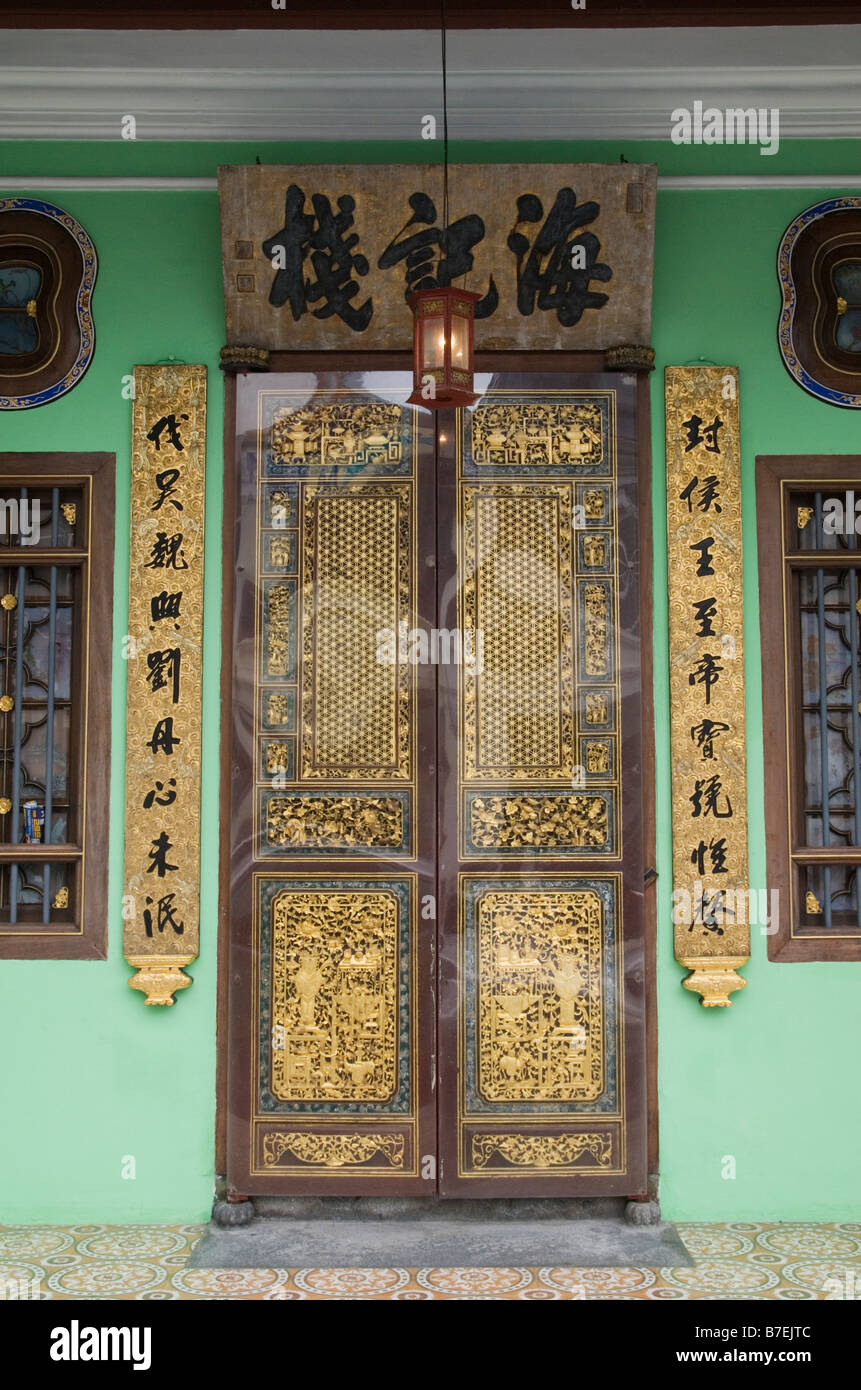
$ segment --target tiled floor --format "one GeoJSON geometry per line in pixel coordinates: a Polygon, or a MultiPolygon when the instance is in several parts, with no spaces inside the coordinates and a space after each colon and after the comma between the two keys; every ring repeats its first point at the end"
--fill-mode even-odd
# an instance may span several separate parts
{"type": "Polygon", "coordinates": [[[205,1270],[186,1269],[189,1253],[204,1229],[201,1225],[64,1226],[0,1226],[0,1296],[51,1299],[189,1300],[228,1299],[281,1300],[362,1299],[371,1300],[746,1299],[814,1300],[861,1298],[861,1223],[757,1223],[679,1224],[678,1231],[697,1262],[694,1268],[668,1269],[622,1268],[557,1268],[205,1270]]]}

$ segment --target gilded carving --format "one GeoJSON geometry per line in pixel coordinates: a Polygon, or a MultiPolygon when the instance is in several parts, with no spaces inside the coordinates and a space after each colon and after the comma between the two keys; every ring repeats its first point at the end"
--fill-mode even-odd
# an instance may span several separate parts
{"type": "Polygon", "coordinates": [[[266,810],[266,837],[269,845],[296,848],[366,848],[401,847],[404,835],[402,800],[392,797],[352,797],[318,796],[312,797],[270,797],[266,810]]]}
{"type": "Polygon", "coordinates": [[[379,659],[380,631],[397,632],[401,621],[411,627],[412,595],[412,485],[408,483],[367,483],[336,490],[306,486],[302,516],[305,583],[303,593],[302,779],[408,780],[412,770],[411,724],[415,668],[404,662],[392,664],[379,659]]]}
{"type": "Polygon", "coordinates": [[[189,965],[195,957],[187,956],[164,957],[126,954],[126,960],[138,972],[128,980],[129,986],[146,994],[145,1005],[162,1006],[172,1006],[175,1002],[173,994],[188,987],[193,983],[192,978],[186,975],[182,967],[189,965]]]}
{"type": "Polygon", "coordinates": [[[606,562],[606,538],[601,535],[586,535],[583,540],[583,564],[588,567],[603,567],[606,562]]]}
{"type": "Polygon", "coordinates": [[[586,713],[586,723],[604,725],[608,722],[608,702],[606,694],[587,693],[585,701],[586,713]]]}
{"type": "Polygon", "coordinates": [[[126,738],[125,857],[122,897],[133,909],[123,915],[123,953],[140,972],[128,983],[147,994],[147,1004],[170,1005],[175,991],[192,983],[180,968],[197,957],[199,946],[201,727],[206,427],[206,367],[153,365],[135,367],[132,429],[130,551],[128,632],[136,644],[136,659],[128,662],[126,738]]]}
{"type": "Polygon", "coordinates": [[[590,676],[606,676],[608,672],[608,595],[607,590],[603,585],[591,584],[585,586],[584,596],[585,610],[585,673],[590,676]]]}
{"type": "Polygon", "coordinates": [[[513,778],[570,781],[574,763],[574,696],[571,579],[572,556],[571,493],[569,484],[487,484],[463,485],[463,574],[461,590],[461,628],[483,633],[483,671],[464,670],[463,753],[465,778],[508,782],[513,778]]]}
{"type": "Polygon", "coordinates": [[[381,1154],[392,1168],[403,1168],[405,1141],[403,1135],[374,1133],[313,1133],[288,1131],[268,1133],[263,1140],[264,1165],[274,1168],[285,1153],[290,1153],[301,1162],[327,1168],[336,1168],[365,1163],[377,1154],[381,1154]]]}
{"type": "Polygon", "coordinates": [[[267,647],[267,675],[286,677],[290,675],[292,662],[291,631],[293,596],[295,591],[292,586],[275,584],[267,589],[267,608],[268,624],[267,647]]]}
{"type": "Polygon", "coordinates": [[[517,848],[561,847],[568,848],[606,848],[609,834],[607,801],[603,796],[569,795],[511,795],[476,797],[470,802],[471,840],[476,848],[517,848]]]}
{"type": "Polygon", "coordinates": [[[395,894],[385,891],[343,891],[323,889],[309,892],[284,891],[273,899],[272,1092],[281,1100],[389,1100],[398,1088],[398,1004],[399,902],[395,894]]]}
{"type": "Polygon", "coordinates": [[[586,749],[586,771],[590,774],[605,774],[609,772],[610,766],[610,755],[609,744],[602,742],[590,742],[586,749]]]}
{"type": "Polygon", "coordinates": [[[271,430],[271,454],[273,463],[307,469],[357,470],[373,466],[395,467],[401,463],[403,456],[406,408],[401,405],[379,401],[359,403],[342,402],[310,406],[304,409],[282,408],[274,413],[271,430]]]}
{"type": "Polygon", "coordinates": [[[292,710],[291,700],[286,694],[268,694],[267,701],[267,721],[270,726],[287,725],[291,722],[292,710]]]}
{"type": "Polygon", "coordinates": [[[605,500],[604,492],[599,489],[589,489],[583,493],[583,505],[586,518],[590,520],[596,520],[604,518],[605,500]]]}
{"type": "Polygon", "coordinates": [[[472,460],[478,467],[515,467],[539,471],[549,468],[588,466],[596,470],[604,462],[603,417],[597,402],[572,400],[561,401],[532,401],[520,403],[495,402],[477,406],[471,414],[472,460]]]}
{"type": "Polygon", "coordinates": [[[290,764],[291,747],[288,743],[272,741],[268,744],[265,752],[264,765],[266,773],[272,775],[286,772],[290,764]]]}
{"type": "Polygon", "coordinates": [[[727,1007],[731,1005],[730,994],[747,986],[748,981],[737,973],[739,968],[746,964],[748,957],[713,956],[700,958],[687,956],[679,961],[693,973],[681,982],[685,988],[699,994],[703,1007],[727,1007]]]}
{"type": "Polygon", "coordinates": [[[294,550],[292,540],[286,537],[275,536],[270,539],[269,546],[269,563],[272,568],[292,568],[294,564],[294,550]]]}
{"type": "Polygon", "coordinates": [[[814,514],[814,508],[807,506],[802,507],[798,507],[796,515],[797,529],[802,530],[806,528],[814,514]]]}
{"type": "Polygon", "coordinates": [[[472,1136],[472,1159],[474,1168],[485,1168],[496,1153],[511,1165],[541,1169],[549,1169],[574,1165],[585,1153],[591,1154],[598,1166],[607,1167],[612,1163],[612,1137],[606,1132],[580,1132],[553,1135],[505,1134],[477,1134],[472,1136]]]}
{"type": "Polygon", "coordinates": [[[815,894],[811,891],[807,891],[805,900],[806,910],[808,914],[822,914],[823,910],[822,906],[815,894]]]}
{"type": "Polygon", "coordinates": [[[666,370],[667,499],[668,544],[674,913],[675,956],[678,962],[695,973],[682,982],[709,1007],[730,1005],[729,995],[746,983],[735,971],[750,955],[750,931],[745,912],[737,915],[734,906],[748,890],[742,546],[738,373],[731,367],[673,367],[666,370]]]}
{"type": "Polygon", "coordinates": [[[487,1101],[593,1100],[604,1090],[603,986],[603,902],[594,891],[535,892],[516,889],[483,893],[477,903],[478,979],[478,1089],[487,1101]]]}

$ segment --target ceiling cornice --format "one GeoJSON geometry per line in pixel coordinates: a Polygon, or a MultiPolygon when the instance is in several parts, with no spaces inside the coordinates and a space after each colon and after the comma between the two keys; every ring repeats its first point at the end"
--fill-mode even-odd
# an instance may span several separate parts
{"type": "MultiPolygon", "coordinates": [[[[272,141],[305,140],[417,140],[423,115],[441,113],[437,37],[417,32],[328,34],[321,50],[320,34],[212,34],[24,33],[4,33],[0,50],[0,139],[119,140],[122,117],[135,115],[138,140],[272,141]]],[[[671,45],[662,31],[569,32],[460,32],[449,45],[449,120],[452,139],[513,140],[669,139],[673,109],[700,101],[706,106],[779,108],[781,139],[861,137],[861,26],[785,31],[776,44],[774,29],[722,30],[703,46],[701,30],[674,30],[671,45]]]]}

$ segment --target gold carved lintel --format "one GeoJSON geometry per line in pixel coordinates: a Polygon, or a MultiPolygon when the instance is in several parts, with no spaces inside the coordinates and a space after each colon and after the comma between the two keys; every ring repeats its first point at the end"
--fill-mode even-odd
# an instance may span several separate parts
{"type": "Polygon", "coordinates": [[[749,961],[749,956],[712,956],[708,957],[687,957],[679,960],[679,964],[694,972],[681,982],[685,988],[701,995],[701,1002],[704,1007],[731,1007],[730,993],[745,988],[748,981],[736,972],[749,961]]]}
{"type": "Polygon", "coordinates": [[[129,987],[146,993],[146,1005],[174,1005],[174,992],[190,987],[192,978],[183,973],[183,967],[189,965],[195,957],[191,956],[158,957],[126,956],[127,962],[138,972],[128,981],[129,987]]]}
{"type": "Polygon", "coordinates": [[[472,1157],[475,1168],[485,1167],[495,1152],[511,1165],[547,1170],[556,1167],[570,1167],[585,1153],[591,1153],[597,1164],[606,1168],[612,1160],[612,1139],[607,1133],[591,1132],[551,1135],[497,1134],[475,1134],[472,1139],[472,1157]]]}
{"type": "Polygon", "coordinates": [[[267,1167],[275,1167],[284,1153],[290,1153],[301,1162],[327,1168],[335,1168],[365,1163],[377,1153],[382,1154],[392,1168],[403,1168],[405,1143],[403,1135],[374,1133],[334,1133],[322,1134],[278,1131],[264,1137],[264,1162],[267,1167]]]}

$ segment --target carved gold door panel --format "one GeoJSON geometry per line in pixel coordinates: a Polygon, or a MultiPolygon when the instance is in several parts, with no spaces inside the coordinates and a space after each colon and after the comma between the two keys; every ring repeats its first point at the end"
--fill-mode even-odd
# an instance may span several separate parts
{"type": "Polygon", "coordinates": [[[435,609],[435,575],[418,557],[433,552],[435,445],[429,417],[405,404],[411,385],[405,374],[369,373],[239,378],[237,393],[237,504],[233,695],[231,957],[228,1166],[231,1189],[246,1194],[288,1192],[359,1194],[434,1190],[436,1118],[433,1090],[435,920],[421,917],[435,894],[434,680],[432,670],[403,660],[403,637],[435,609]],[[431,1171],[422,1177],[422,1156],[430,1155],[431,1171]]]}
{"type": "Polygon", "coordinates": [[[440,1190],[447,1195],[634,1193],[644,1190],[646,1165],[640,785],[640,680],[634,384],[615,375],[576,378],[503,375],[487,378],[476,406],[460,414],[439,459],[440,626],[460,628],[474,661],[439,669],[440,1119],[440,1190]]]}
{"type": "Polygon", "coordinates": [[[436,415],[408,406],[409,374],[372,370],[238,378],[236,404],[236,586],[234,594],[228,1168],[233,1193],[521,1195],[642,1192],[645,1180],[640,713],[634,383],[622,377],[483,376],[480,398],[471,410],[436,415]]]}

